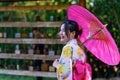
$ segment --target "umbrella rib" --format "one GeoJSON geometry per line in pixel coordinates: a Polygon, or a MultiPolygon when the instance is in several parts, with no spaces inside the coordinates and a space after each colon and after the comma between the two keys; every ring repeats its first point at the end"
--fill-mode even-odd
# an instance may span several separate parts
{"type": "Polygon", "coordinates": [[[92,39],[93,35],[94,36],[101,31],[102,31],[103,28],[100,28],[97,32],[92,35],[81,44],[82,45],[91,39],[92,39]]]}
{"type": "MultiPolygon", "coordinates": [[[[109,46],[106,41],[107,47],[109,52],[110,54],[109,46]]],[[[111,58],[112,58],[112,55],[110,53],[111,58]]],[[[112,60],[113,60],[114,59],[112,59],[112,60]]]]}

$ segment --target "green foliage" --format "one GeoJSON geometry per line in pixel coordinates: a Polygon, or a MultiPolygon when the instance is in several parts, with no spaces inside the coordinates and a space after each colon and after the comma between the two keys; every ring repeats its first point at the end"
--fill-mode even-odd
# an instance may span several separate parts
{"type": "MultiPolygon", "coordinates": [[[[36,77],[25,76],[21,76],[11,75],[13,76],[9,75],[5,75],[3,74],[1,75],[0,76],[0,80],[36,80],[36,77]]],[[[43,80],[51,80],[49,79],[54,80],[58,80],[55,78],[51,78],[43,77],[43,80]]]]}
{"type": "Polygon", "coordinates": [[[0,80],[36,80],[35,77],[22,76],[18,76],[12,75],[13,76],[9,75],[0,75],[0,80]]]}

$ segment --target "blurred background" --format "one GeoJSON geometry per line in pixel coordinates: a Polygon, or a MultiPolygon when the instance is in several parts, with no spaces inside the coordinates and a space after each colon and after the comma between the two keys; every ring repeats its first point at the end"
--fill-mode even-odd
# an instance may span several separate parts
{"type": "MultiPolygon", "coordinates": [[[[53,80],[57,80],[54,74],[56,70],[52,67],[52,63],[55,58],[60,56],[60,53],[63,45],[59,41],[57,42],[53,41],[58,39],[58,35],[57,34],[59,30],[59,27],[62,21],[66,20],[66,11],[67,7],[73,4],[77,4],[82,6],[86,8],[94,14],[103,24],[107,24],[107,28],[113,37],[120,51],[120,4],[120,0],[0,0],[0,80],[37,80],[36,77],[41,75],[42,73],[43,75],[43,80],[48,80],[52,79],[53,80]],[[34,50],[34,46],[36,40],[40,44],[44,44],[43,54],[38,49],[34,50]],[[39,39],[43,39],[43,42],[36,39],[35,41],[35,36],[32,31],[36,26],[38,30],[40,35],[39,39]],[[40,62],[39,70],[34,69],[34,65],[36,65],[33,60],[38,60],[40,56],[41,64],[40,62]],[[33,56],[34,52],[35,50],[37,56],[33,56]],[[45,54],[48,57],[44,57],[45,54]],[[41,72],[39,73],[33,73],[35,72],[41,72]],[[48,58],[51,57],[52,55],[52,58],[48,58]]],[[[116,66],[110,66],[105,64],[92,55],[91,54],[90,52],[86,50],[87,57],[87,61],[91,64],[93,71],[93,79],[96,80],[120,80],[120,63],[116,66]]]]}

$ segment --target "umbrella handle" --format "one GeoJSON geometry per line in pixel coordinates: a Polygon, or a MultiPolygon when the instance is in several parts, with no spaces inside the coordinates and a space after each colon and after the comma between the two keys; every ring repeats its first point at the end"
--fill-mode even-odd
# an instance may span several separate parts
{"type": "MultiPolygon", "coordinates": [[[[103,28],[100,28],[98,31],[89,37],[87,37],[89,38],[85,40],[80,46],[84,46],[82,45],[91,39],[94,39],[92,37],[96,35],[97,33],[101,32],[103,28]]],[[[105,26],[106,28],[106,25],[105,26]]]]}

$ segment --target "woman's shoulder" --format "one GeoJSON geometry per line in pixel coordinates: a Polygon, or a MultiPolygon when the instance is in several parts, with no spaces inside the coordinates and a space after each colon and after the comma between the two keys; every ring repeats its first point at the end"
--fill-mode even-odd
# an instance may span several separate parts
{"type": "Polygon", "coordinates": [[[80,46],[72,44],[67,44],[62,48],[64,49],[65,48],[69,48],[74,49],[75,47],[75,49],[80,47],[81,48],[80,46]]]}
{"type": "Polygon", "coordinates": [[[70,44],[66,44],[63,48],[64,49],[72,49],[72,46],[70,44]]]}
{"type": "Polygon", "coordinates": [[[70,48],[73,47],[69,44],[66,44],[63,48],[70,47],[70,48]]]}

